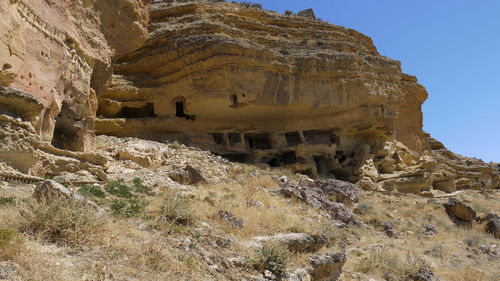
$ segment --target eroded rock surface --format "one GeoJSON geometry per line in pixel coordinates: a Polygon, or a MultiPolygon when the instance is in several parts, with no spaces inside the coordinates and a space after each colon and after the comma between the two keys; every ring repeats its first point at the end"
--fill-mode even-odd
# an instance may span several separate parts
{"type": "Polygon", "coordinates": [[[146,35],[146,24],[149,18],[149,5],[147,0],[94,1],[50,0],[45,1],[29,0],[11,0],[0,2],[0,73],[0,86],[10,86],[27,93],[39,99],[43,107],[33,124],[44,141],[51,141],[56,147],[74,150],[91,150],[93,145],[95,115],[97,108],[96,94],[109,77],[112,59],[139,47],[146,35]]]}

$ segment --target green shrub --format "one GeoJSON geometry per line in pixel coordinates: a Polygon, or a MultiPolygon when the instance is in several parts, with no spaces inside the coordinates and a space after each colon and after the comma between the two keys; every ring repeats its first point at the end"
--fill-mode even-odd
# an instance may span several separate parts
{"type": "Polygon", "coordinates": [[[15,203],[15,198],[13,197],[0,197],[0,207],[5,206],[11,206],[15,205],[16,201],[15,203]]]}
{"type": "Polygon", "coordinates": [[[286,274],[286,269],[290,261],[290,253],[286,247],[282,245],[277,245],[268,243],[263,245],[261,250],[256,259],[252,261],[254,269],[261,271],[268,270],[276,276],[278,280],[282,280],[286,274]]]}
{"type": "Polygon", "coordinates": [[[161,207],[161,211],[160,220],[167,222],[172,222],[179,225],[186,225],[191,224],[194,220],[193,212],[191,208],[191,203],[186,199],[179,197],[179,195],[174,193],[170,193],[165,199],[161,207]]]}
{"type": "Polygon", "coordinates": [[[290,52],[287,50],[283,49],[279,51],[281,52],[280,53],[284,55],[290,55],[290,52]]]}
{"type": "Polygon", "coordinates": [[[10,260],[17,256],[20,252],[20,248],[22,247],[23,241],[21,237],[17,232],[17,231],[11,228],[0,225],[0,261],[6,260],[10,260]]]}
{"type": "Polygon", "coordinates": [[[91,197],[100,198],[102,199],[106,197],[106,193],[99,188],[91,185],[83,185],[78,189],[78,193],[86,197],[91,197]]]}
{"type": "Polygon", "coordinates": [[[96,214],[95,210],[83,203],[65,200],[61,200],[46,204],[32,203],[28,204],[19,211],[23,219],[21,223],[21,229],[26,233],[47,241],[53,243],[71,245],[83,245],[95,242],[100,238],[98,234],[104,231],[104,221],[103,217],[96,214]]]}
{"type": "Polygon", "coordinates": [[[136,192],[145,194],[150,195],[154,195],[154,192],[153,192],[151,187],[144,185],[144,184],[140,178],[135,178],[133,179],[134,191],[136,192]]]}
{"type": "Polygon", "coordinates": [[[125,217],[127,218],[134,217],[138,216],[140,214],[145,210],[146,204],[139,199],[137,198],[131,198],[129,199],[115,199],[111,201],[111,205],[110,207],[114,215],[125,217]]]}
{"type": "Polygon", "coordinates": [[[108,193],[117,197],[124,198],[131,198],[135,196],[131,193],[131,189],[129,186],[125,185],[118,181],[111,181],[106,185],[105,189],[108,193]]]}

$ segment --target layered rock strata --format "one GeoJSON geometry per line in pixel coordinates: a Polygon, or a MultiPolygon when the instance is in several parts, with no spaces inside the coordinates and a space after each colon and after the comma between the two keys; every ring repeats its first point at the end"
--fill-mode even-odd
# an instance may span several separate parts
{"type": "MultiPolygon", "coordinates": [[[[93,145],[95,112],[97,108],[96,94],[110,75],[110,68],[113,58],[138,48],[145,38],[146,32],[145,25],[148,21],[149,13],[149,5],[147,0],[121,0],[117,1],[95,0],[48,0],[44,1],[32,0],[6,0],[0,2],[0,77],[0,86],[11,86],[18,90],[9,92],[9,99],[20,91],[37,98],[43,106],[32,123],[37,133],[45,141],[51,142],[59,148],[75,150],[91,150],[93,145]]],[[[12,106],[11,102],[1,99],[0,104],[1,109],[12,106]]]]}
{"type": "Polygon", "coordinates": [[[307,16],[286,16],[264,10],[249,8],[233,3],[187,2],[164,1],[153,5],[148,40],[141,48],[122,57],[116,64],[113,79],[98,97],[99,103],[97,133],[121,136],[134,136],[162,141],[173,140],[210,150],[231,160],[287,168],[312,176],[323,176],[356,182],[366,189],[398,190],[405,192],[425,192],[434,188],[446,191],[469,187],[498,187],[498,174],[493,166],[459,157],[440,147],[422,131],[421,105],[426,100],[427,92],[414,77],[403,73],[399,62],[380,55],[371,39],[353,30],[323,22],[307,16]]]}

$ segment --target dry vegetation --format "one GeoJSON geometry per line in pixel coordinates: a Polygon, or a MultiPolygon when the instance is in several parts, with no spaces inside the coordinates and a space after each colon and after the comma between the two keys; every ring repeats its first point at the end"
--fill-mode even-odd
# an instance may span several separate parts
{"type": "MultiPolygon", "coordinates": [[[[112,181],[103,186],[77,186],[73,188],[106,209],[108,214],[103,217],[97,216],[93,211],[82,205],[62,201],[49,204],[39,204],[32,199],[33,184],[4,183],[0,187],[0,260],[13,261],[20,269],[24,280],[240,280],[240,276],[257,275],[264,269],[270,270],[278,276],[283,273],[285,267],[296,268],[304,265],[310,254],[293,254],[275,245],[266,245],[260,251],[243,246],[244,242],[251,241],[253,237],[288,232],[302,232],[324,236],[328,239],[327,247],[320,250],[343,249],[349,254],[341,280],[367,280],[371,277],[381,281],[387,272],[403,280],[423,267],[429,268],[444,280],[461,281],[499,281],[498,259],[480,251],[483,245],[497,245],[497,241],[478,226],[471,229],[459,228],[452,224],[441,205],[447,199],[430,199],[411,195],[372,193],[365,193],[355,208],[356,215],[367,224],[341,229],[332,226],[323,212],[275,194],[280,176],[286,174],[290,180],[298,180],[298,176],[282,170],[262,170],[248,165],[228,164],[227,177],[197,187],[194,194],[163,187],[148,187],[140,178],[127,182],[112,181]],[[220,218],[219,210],[225,210],[244,221],[244,227],[237,227],[220,218]],[[398,234],[395,238],[388,237],[381,226],[385,222],[392,222],[398,234]],[[434,224],[438,231],[434,236],[424,236],[425,224],[434,224]]],[[[458,196],[480,210],[480,215],[486,212],[500,213],[499,193],[484,193],[469,191],[458,196]]]]}

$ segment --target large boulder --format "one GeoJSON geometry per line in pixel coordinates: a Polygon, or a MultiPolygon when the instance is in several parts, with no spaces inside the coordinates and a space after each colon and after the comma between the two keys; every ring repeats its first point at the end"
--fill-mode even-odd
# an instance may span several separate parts
{"type": "Polygon", "coordinates": [[[426,268],[421,268],[415,276],[414,275],[413,281],[438,281],[440,280],[433,272],[426,268]]]}
{"type": "Polygon", "coordinates": [[[342,252],[329,252],[329,253],[317,255],[311,257],[310,262],[310,267],[308,271],[311,277],[311,281],[334,281],[338,279],[342,271],[342,268],[346,261],[346,254],[342,252]]]}
{"type": "Polygon", "coordinates": [[[280,192],[283,196],[296,199],[314,207],[328,212],[333,220],[345,225],[357,221],[354,215],[343,203],[332,202],[319,186],[313,180],[301,180],[298,184],[288,183],[283,183],[280,192]]]}
{"type": "Polygon", "coordinates": [[[169,177],[173,180],[181,184],[192,185],[200,184],[204,184],[208,183],[208,177],[200,170],[190,165],[187,165],[186,167],[182,169],[178,169],[169,174],[169,177]]]}
{"type": "Polygon", "coordinates": [[[359,197],[361,193],[361,189],[357,185],[344,181],[337,180],[331,179],[323,181],[318,181],[318,185],[321,190],[325,193],[334,201],[341,203],[348,206],[358,202],[359,201],[359,197]]]}
{"type": "Polygon", "coordinates": [[[500,239],[500,219],[496,219],[491,221],[487,224],[486,229],[487,232],[492,234],[495,238],[500,239]]]}
{"type": "Polygon", "coordinates": [[[458,225],[471,225],[474,220],[475,220],[477,216],[475,211],[471,207],[455,198],[450,198],[448,202],[444,204],[445,209],[449,217],[458,225]]]}

